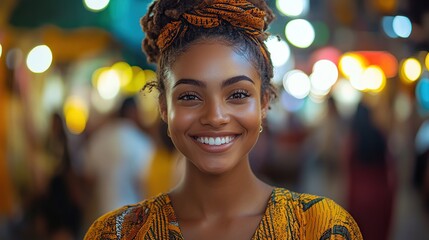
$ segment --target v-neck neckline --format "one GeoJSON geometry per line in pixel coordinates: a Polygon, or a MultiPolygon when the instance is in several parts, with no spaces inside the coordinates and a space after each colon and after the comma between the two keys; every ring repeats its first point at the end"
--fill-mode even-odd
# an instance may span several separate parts
{"type": "MultiPolygon", "coordinates": [[[[170,197],[168,193],[164,193],[165,206],[164,204],[165,209],[164,210],[168,213],[167,216],[167,220],[169,225],[176,229],[177,233],[180,234],[181,239],[185,239],[182,233],[182,229],[181,229],[179,224],[179,220],[172,205],[172,202],[170,197]]],[[[268,198],[264,212],[264,213],[260,219],[258,224],[251,238],[251,240],[255,239],[259,232],[264,230],[267,226],[266,227],[263,223],[266,219],[270,217],[271,213],[271,209],[275,200],[274,201],[278,188],[273,188],[270,195],[269,196],[269,200],[268,198]]]]}

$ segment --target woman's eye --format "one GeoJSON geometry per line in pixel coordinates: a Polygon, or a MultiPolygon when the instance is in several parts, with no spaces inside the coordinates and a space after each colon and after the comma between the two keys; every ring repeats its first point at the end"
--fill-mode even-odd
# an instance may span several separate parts
{"type": "Polygon", "coordinates": [[[242,99],[246,98],[250,96],[248,92],[246,91],[236,91],[238,92],[234,92],[230,97],[230,99],[242,99]]]}
{"type": "Polygon", "coordinates": [[[199,98],[196,94],[192,93],[187,93],[180,95],[178,99],[181,100],[186,101],[190,101],[199,100],[199,98]]]}

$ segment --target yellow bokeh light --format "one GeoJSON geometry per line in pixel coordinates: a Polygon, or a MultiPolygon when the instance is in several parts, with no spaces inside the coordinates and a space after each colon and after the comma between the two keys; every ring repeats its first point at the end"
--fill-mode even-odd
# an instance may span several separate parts
{"type": "Polygon", "coordinates": [[[84,101],[80,98],[76,96],[70,96],[66,101],[64,105],[63,110],[65,118],[66,125],[70,132],[74,134],[79,134],[83,132],[85,130],[88,118],[88,109],[84,101]]]}
{"type": "Polygon", "coordinates": [[[2,55],[2,45],[0,43],[0,58],[2,55]]]}
{"type": "Polygon", "coordinates": [[[122,91],[126,94],[131,95],[133,95],[137,93],[142,90],[142,89],[146,83],[146,78],[145,73],[141,68],[137,66],[133,66],[132,68],[131,66],[132,72],[132,80],[126,85],[122,87],[122,91]]]}
{"type": "Polygon", "coordinates": [[[345,77],[349,79],[354,78],[362,74],[367,64],[364,58],[356,54],[350,53],[346,53],[340,58],[339,63],[339,68],[341,72],[345,77]]]}
{"type": "Polygon", "coordinates": [[[131,67],[128,63],[124,62],[117,62],[119,63],[115,63],[111,68],[112,70],[116,71],[119,77],[120,83],[121,88],[122,88],[127,85],[131,82],[133,76],[133,72],[131,67]]]}
{"type": "Polygon", "coordinates": [[[384,73],[380,67],[373,65],[365,69],[362,75],[362,80],[364,84],[365,89],[364,90],[375,92],[380,92],[385,87],[386,83],[386,77],[384,73]]]}
{"type": "Polygon", "coordinates": [[[428,52],[425,58],[425,65],[427,70],[429,70],[429,54],[428,52]]]}
{"type": "Polygon", "coordinates": [[[146,81],[147,82],[157,81],[157,77],[156,73],[152,70],[144,70],[146,81]]]}
{"type": "Polygon", "coordinates": [[[409,82],[413,82],[417,80],[420,76],[422,72],[422,67],[419,61],[415,58],[407,58],[403,63],[401,69],[401,75],[403,79],[409,82]]]}

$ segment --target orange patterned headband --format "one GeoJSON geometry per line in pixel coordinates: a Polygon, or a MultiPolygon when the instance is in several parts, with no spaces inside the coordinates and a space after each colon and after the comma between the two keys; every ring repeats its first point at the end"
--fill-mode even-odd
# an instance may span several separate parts
{"type": "Polygon", "coordinates": [[[264,22],[265,12],[257,8],[246,0],[212,0],[210,5],[204,4],[202,6],[187,13],[183,13],[180,20],[168,23],[162,30],[157,40],[157,44],[161,52],[173,43],[173,41],[179,36],[183,36],[188,28],[188,24],[199,27],[208,28],[213,28],[218,26],[223,22],[227,22],[233,26],[244,31],[253,41],[259,45],[265,58],[268,59],[266,51],[263,47],[258,37],[262,35],[264,31],[264,22]]]}

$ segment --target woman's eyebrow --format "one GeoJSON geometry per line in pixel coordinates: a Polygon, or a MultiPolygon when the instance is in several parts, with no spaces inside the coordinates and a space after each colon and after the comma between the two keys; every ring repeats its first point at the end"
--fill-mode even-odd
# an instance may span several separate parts
{"type": "Polygon", "coordinates": [[[174,84],[173,88],[174,88],[181,84],[185,84],[192,85],[200,87],[206,87],[206,84],[203,82],[198,80],[192,79],[180,79],[174,84]]]}
{"type": "Polygon", "coordinates": [[[250,78],[244,75],[240,75],[238,76],[232,77],[225,80],[222,84],[222,88],[223,88],[230,85],[234,84],[240,81],[248,81],[252,83],[253,84],[255,84],[254,81],[250,78]]]}
{"type": "MultiPolygon", "coordinates": [[[[244,75],[238,75],[240,76],[235,76],[227,79],[222,82],[222,86],[220,87],[224,88],[228,86],[236,83],[242,81],[248,81],[252,83],[253,84],[255,84],[253,80],[250,78],[244,75]]],[[[198,80],[193,79],[183,78],[184,79],[180,79],[174,84],[173,88],[177,87],[178,85],[183,84],[191,85],[205,88],[207,86],[206,83],[203,82],[198,80]]]]}

